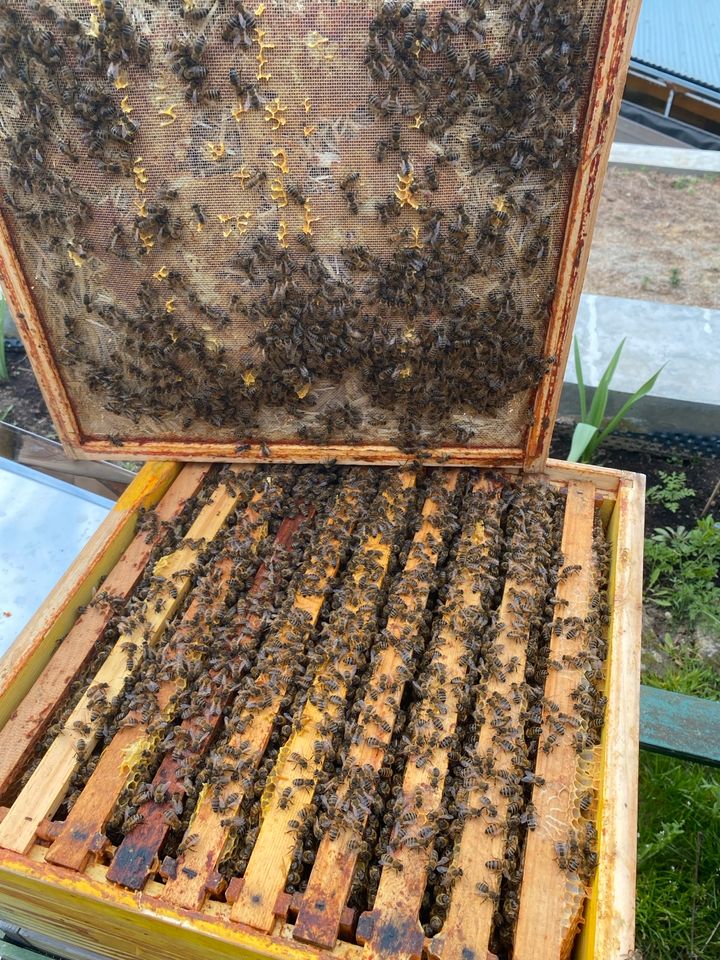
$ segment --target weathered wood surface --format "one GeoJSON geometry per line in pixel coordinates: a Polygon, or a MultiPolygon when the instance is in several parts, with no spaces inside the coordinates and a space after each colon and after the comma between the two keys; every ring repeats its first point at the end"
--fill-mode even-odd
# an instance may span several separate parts
{"type": "Polygon", "coordinates": [[[4,215],[0,211],[0,276],[4,298],[7,302],[31,363],[35,377],[64,447],[70,458],[77,458],[75,451],[82,447],[83,438],[65,387],[57,361],[49,343],[46,329],[40,317],[30,283],[21,264],[4,215]]]}
{"type": "MultiPolygon", "coordinates": [[[[168,819],[175,803],[184,801],[186,793],[182,768],[193,761],[196,768],[222,724],[223,714],[234,691],[233,686],[226,684],[225,688],[209,701],[203,710],[182,721],[179,730],[188,735],[190,746],[167,753],[152,781],[153,788],[164,792],[164,798],[148,800],[138,808],[143,821],[128,833],[116,851],[107,876],[109,880],[136,890],[140,890],[156,865],[160,848],[170,828],[168,819]]],[[[262,618],[250,612],[252,608],[270,610],[276,586],[273,561],[290,546],[293,537],[304,522],[311,520],[315,511],[311,508],[285,519],[278,530],[275,553],[268,563],[263,563],[258,570],[248,594],[238,644],[225,644],[228,658],[242,659],[256,646],[262,618]]],[[[210,685],[219,684],[223,678],[220,669],[211,669],[208,674],[210,685]]]]}
{"type": "Polygon", "coordinates": [[[407,765],[398,806],[398,819],[391,838],[389,854],[395,865],[383,868],[372,911],[361,916],[358,925],[358,938],[366,941],[363,960],[420,960],[425,938],[419,919],[433,847],[436,817],[440,811],[450,752],[441,742],[455,733],[459,705],[470,658],[474,657],[473,644],[488,620],[497,576],[495,564],[486,565],[487,558],[498,553],[501,515],[500,489],[486,479],[476,480],[463,514],[463,527],[450,594],[443,607],[441,625],[433,644],[436,654],[426,695],[415,721],[409,755],[417,761],[407,765]],[[430,774],[433,769],[439,772],[434,781],[430,774]]]}
{"type": "Polygon", "coordinates": [[[592,81],[580,148],[580,157],[570,200],[554,296],[547,327],[544,355],[557,357],[534,396],[533,417],[525,445],[524,468],[529,471],[540,471],[545,468],[560,400],[574,324],[586,271],[592,237],[628,68],[641,0],[608,0],[592,81]]]}
{"type": "MultiPolygon", "coordinates": [[[[111,603],[94,599],[80,616],[27,694],[0,732],[0,796],[16,778],[34,746],[42,735],[53,712],[65,696],[70,686],[87,662],[113,614],[111,603]]],[[[163,540],[165,533],[164,525],[179,516],[187,499],[195,495],[210,469],[210,465],[191,465],[182,471],[155,509],[155,515],[159,523],[156,532],[139,531],[105,579],[101,591],[111,599],[127,599],[141,577],[152,551],[163,540]]]]}
{"type": "MultiPolygon", "coordinates": [[[[330,514],[320,525],[312,554],[307,561],[294,595],[278,626],[273,628],[273,643],[267,644],[259,663],[261,672],[246,691],[248,699],[239,699],[234,719],[238,728],[229,738],[228,762],[239,767],[244,774],[252,774],[263,757],[281,704],[292,681],[297,662],[313,632],[357,521],[364,493],[358,477],[356,482],[345,480],[338,493],[330,514]]],[[[223,806],[213,802],[213,790],[206,787],[201,791],[186,834],[194,839],[194,843],[185,846],[178,858],[175,876],[168,879],[165,890],[168,901],[178,905],[198,907],[206,897],[208,883],[215,872],[230,839],[232,830],[227,821],[236,815],[246,794],[245,780],[221,786],[219,793],[223,806]]]]}
{"type": "Polygon", "coordinates": [[[546,681],[543,729],[540,737],[535,772],[544,780],[533,785],[532,799],[537,819],[537,828],[528,832],[513,955],[514,960],[555,960],[565,957],[577,931],[587,890],[577,870],[572,868],[569,837],[579,826],[579,794],[588,788],[583,766],[588,762],[576,745],[575,737],[587,731],[587,723],[577,732],[570,726],[560,735],[554,725],[559,715],[578,716],[574,692],[585,679],[586,663],[573,661],[587,651],[589,626],[584,625],[598,580],[598,570],[593,554],[593,534],[595,518],[595,492],[592,483],[578,481],[569,483],[563,529],[562,548],[565,569],[576,569],[557,583],[556,598],[567,603],[557,607],[551,636],[550,661],[561,665],[561,669],[550,668],[546,681]],[[551,710],[549,703],[555,703],[560,710],[551,710]],[[558,843],[569,852],[561,855],[558,843]]]}
{"type": "Polygon", "coordinates": [[[298,728],[284,747],[273,775],[271,787],[267,790],[262,825],[245,873],[242,891],[232,911],[232,919],[269,932],[275,921],[275,908],[278,897],[283,893],[296,843],[302,828],[302,815],[311,801],[326,758],[325,752],[316,748],[317,743],[332,744],[321,731],[341,719],[345,710],[349,684],[354,677],[363,636],[369,640],[378,612],[373,600],[366,606],[363,601],[366,594],[383,584],[393,552],[393,541],[408,505],[408,497],[401,494],[415,484],[415,472],[406,472],[400,475],[400,490],[393,491],[389,484],[380,492],[379,503],[371,514],[370,525],[388,531],[366,538],[356,550],[348,577],[353,582],[347,591],[351,598],[331,620],[323,641],[326,652],[323,664],[316,676],[298,728]],[[355,637],[350,648],[344,642],[344,634],[351,622],[355,637]],[[292,781],[301,776],[307,783],[300,789],[294,789],[292,781]]]}
{"type": "MultiPolygon", "coordinates": [[[[411,466],[417,459],[417,453],[404,451],[395,445],[362,443],[354,444],[332,443],[318,447],[310,444],[270,442],[265,444],[251,443],[239,454],[236,443],[218,443],[211,440],[199,442],[184,442],[147,440],[142,442],[142,458],[152,460],[174,459],[231,462],[262,463],[266,462],[321,464],[334,460],[344,464],[378,466],[411,466]]],[[[524,449],[520,447],[477,447],[449,446],[422,448],[423,464],[450,467],[485,467],[522,466],[524,449]]],[[[77,458],[116,460],[127,459],[128,455],[107,441],[88,439],[72,454],[77,458]]]]}
{"type": "MultiPolygon", "coordinates": [[[[119,795],[134,774],[146,751],[151,750],[156,736],[149,731],[140,709],[129,712],[120,729],[102,753],[99,761],[46,856],[47,861],[76,870],[82,870],[95,845],[102,842],[102,832],[119,795]]],[[[193,651],[193,640],[201,623],[210,633],[213,618],[221,614],[224,604],[224,595],[220,592],[212,599],[217,583],[224,584],[233,574],[235,548],[247,540],[247,549],[254,552],[265,533],[271,504],[264,490],[253,494],[217,566],[206,574],[196,588],[187,609],[164,650],[164,657],[168,665],[196,655],[193,651]]],[[[178,677],[173,676],[160,682],[157,694],[157,710],[166,721],[175,715],[175,698],[183,681],[178,677]]]]}
{"type": "MultiPolygon", "coordinates": [[[[635,848],[632,842],[635,825],[636,782],[637,690],[641,583],[642,503],[641,478],[616,473],[615,491],[608,490],[607,503],[617,495],[618,501],[611,518],[610,535],[613,543],[614,571],[611,580],[613,618],[610,629],[611,642],[608,666],[608,711],[601,782],[600,865],[590,903],[579,956],[624,956],[632,947],[635,848]]],[[[130,949],[147,950],[151,935],[154,957],[226,957],[232,949],[283,957],[309,957],[314,951],[292,939],[292,927],[276,924],[271,935],[255,934],[243,926],[229,922],[230,908],[219,901],[199,902],[202,912],[175,910],[160,885],[150,882],[141,898],[105,881],[105,867],[89,866],[85,875],[75,875],[41,861],[44,850],[37,845],[27,857],[0,850],[0,897],[6,916],[34,917],[59,931],[67,928],[70,916],[79,942],[123,959],[130,949]],[[131,930],[139,931],[128,947],[131,930]],[[138,919],[128,923],[128,913],[138,919]]],[[[348,958],[359,949],[338,941],[334,955],[348,958]]],[[[577,478],[592,480],[592,466],[577,472],[577,478]]],[[[605,487],[610,487],[611,476],[605,471],[598,473],[605,487]]],[[[346,937],[351,919],[346,909],[342,914],[346,937]]],[[[301,904],[301,897],[293,898],[293,913],[301,904]]],[[[573,464],[562,468],[572,478],[573,464]]]]}
{"type": "MultiPolygon", "coordinates": [[[[126,644],[131,643],[139,650],[145,640],[151,644],[155,642],[184,599],[191,585],[192,575],[191,569],[199,554],[200,546],[213,538],[224,524],[240,498],[242,491],[234,483],[231,488],[221,483],[196,518],[182,542],[174,552],[160,559],[153,569],[154,575],[165,579],[149,595],[144,606],[144,620],[120,637],[95,677],[90,689],[102,684],[108,701],[119,693],[132,668],[129,664],[126,644]]],[[[89,755],[96,744],[98,723],[94,718],[92,695],[86,691],[17,798],[8,815],[0,826],[0,847],[25,854],[33,844],[36,830],[40,822],[54,813],[65,794],[71,778],[82,760],[89,755]],[[83,748],[77,749],[79,725],[91,731],[82,738],[83,748]]],[[[242,467],[230,468],[235,475],[242,473],[242,467]]]]}
{"type": "Polygon", "coordinates": [[[510,539],[507,558],[507,576],[496,621],[496,634],[484,650],[486,662],[497,657],[496,668],[485,677],[475,710],[480,726],[473,757],[477,781],[469,788],[465,802],[468,812],[451,867],[458,872],[443,928],[430,944],[429,956],[443,960],[483,960],[488,952],[503,873],[489,865],[516,861],[508,857],[510,810],[522,800],[522,786],[511,788],[518,770],[528,767],[524,735],[527,695],[524,683],[528,653],[545,601],[548,579],[551,512],[542,487],[526,482],[515,504],[510,508],[506,534],[510,539]]]}
{"type": "Polygon", "coordinates": [[[643,685],[640,689],[640,748],[682,759],[720,767],[720,703],[693,696],[688,696],[643,685]]]}
{"type": "MultiPolygon", "coordinates": [[[[430,487],[422,512],[423,521],[414,538],[402,576],[396,585],[396,595],[389,600],[392,611],[384,631],[388,639],[375,661],[369,685],[378,690],[377,700],[360,715],[358,736],[351,745],[344,766],[350,773],[361,770],[374,776],[381,767],[392,733],[404,687],[410,672],[406,664],[410,657],[408,633],[419,628],[418,620],[426,606],[431,584],[427,576],[437,562],[442,546],[442,531],[458,479],[458,472],[449,470],[435,477],[435,488],[430,487]]],[[[365,814],[358,817],[354,830],[343,829],[333,838],[327,833],[321,841],[294,929],[294,938],[331,949],[337,940],[341,915],[346,905],[358,856],[357,834],[361,834],[367,819],[365,814]]],[[[344,781],[338,792],[338,810],[348,798],[352,779],[344,781]]]]}
{"type": "Polygon", "coordinates": [[[26,695],[54,652],[57,645],[70,630],[77,619],[81,606],[89,603],[100,580],[110,572],[132,539],[139,509],[153,507],[180,473],[179,465],[171,463],[147,463],[122,495],[7,651],[0,659],[0,728],[4,724],[26,695]]]}
{"type": "Polygon", "coordinates": [[[589,957],[625,957],[633,952],[635,932],[635,881],[637,857],[636,831],[637,827],[639,711],[644,529],[644,476],[632,475],[622,479],[608,533],[612,548],[609,587],[610,622],[608,630],[609,648],[606,666],[606,691],[608,699],[601,754],[598,842],[599,865],[586,915],[586,923],[581,935],[581,945],[589,957]]]}

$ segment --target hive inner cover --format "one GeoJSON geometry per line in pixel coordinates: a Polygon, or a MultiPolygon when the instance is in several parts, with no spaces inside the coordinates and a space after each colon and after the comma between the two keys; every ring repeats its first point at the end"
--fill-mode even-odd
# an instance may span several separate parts
{"type": "Polygon", "coordinates": [[[5,0],[0,11],[3,212],[82,437],[135,443],[142,439],[394,444],[411,451],[426,446],[521,447],[528,429],[535,388],[550,363],[543,353],[604,3],[456,0],[445,2],[265,2],[258,5],[223,0],[33,3],[5,0]]]}

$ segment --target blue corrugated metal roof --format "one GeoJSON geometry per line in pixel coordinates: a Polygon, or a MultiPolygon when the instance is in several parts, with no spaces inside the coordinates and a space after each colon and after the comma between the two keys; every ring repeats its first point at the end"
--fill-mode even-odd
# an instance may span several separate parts
{"type": "Polygon", "coordinates": [[[635,39],[631,58],[708,87],[720,91],[720,0],[643,0],[635,39]]]}

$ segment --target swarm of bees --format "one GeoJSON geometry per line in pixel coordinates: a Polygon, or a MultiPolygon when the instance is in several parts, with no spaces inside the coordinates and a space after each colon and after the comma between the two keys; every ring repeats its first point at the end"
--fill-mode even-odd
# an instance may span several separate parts
{"type": "Polygon", "coordinates": [[[352,27],[331,15],[325,37],[276,4],[217,3],[98,0],[81,8],[61,0],[3,0],[0,4],[0,86],[2,207],[67,381],[74,402],[88,434],[113,434],[289,439],[308,442],[385,440],[413,452],[431,444],[513,445],[527,427],[533,391],[554,360],[542,352],[562,243],[562,230],[578,149],[598,18],[581,0],[512,0],[384,1],[354,8],[352,27]]]}
{"type": "MultiPolygon", "coordinates": [[[[99,590],[90,603],[109,605],[113,615],[93,659],[73,686],[24,774],[28,778],[85,690],[92,705],[91,719],[73,729],[80,763],[56,819],[64,819],[72,809],[108,744],[127,725],[144,724],[148,730],[131,779],[118,797],[105,831],[116,848],[150,816],[162,819],[157,859],[182,858],[199,841],[192,818],[200,802],[209,803],[229,836],[218,869],[226,880],[245,875],[269,804],[286,814],[294,849],[284,889],[291,895],[305,892],[323,844],[344,837],[353,859],[348,905],[360,912],[372,910],[384,871],[402,871],[404,854],[421,851],[427,877],[418,917],[427,938],[441,932],[459,879],[458,850],[465,826],[479,819],[487,836],[503,838],[503,856],[487,859],[485,876],[472,888],[480,903],[491,900],[495,913],[492,949],[500,956],[511,955],[523,875],[523,851],[529,835],[544,826],[533,803],[533,790],[542,790],[541,759],[563,742],[591,769],[603,724],[608,548],[599,518],[594,529],[594,563],[598,572],[584,618],[573,617],[556,590],[579,572],[560,552],[565,502],[560,494],[542,481],[515,482],[490,476],[481,492],[476,471],[459,471],[457,485],[447,487],[446,471],[327,467],[263,467],[238,475],[216,467],[173,524],[162,528],[150,510],[141,519],[140,530],[160,538],[141,581],[127,602],[99,590]],[[240,495],[227,525],[208,543],[198,542],[189,597],[157,642],[130,643],[122,638],[148,622],[158,598],[175,587],[157,572],[156,562],[179,546],[198,513],[222,483],[240,495]],[[127,658],[127,682],[113,700],[93,679],[111,647],[118,642],[127,658]],[[580,679],[569,701],[558,705],[545,693],[548,675],[565,669],[580,679]],[[554,661],[550,648],[558,634],[572,641],[582,634],[580,652],[554,661]],[[316,719],[311,743],[294,750],[288,742],[306,728],[309,710],[316,719]],[[264,509],[248,515],[244,505],[262,494],[264,509]],[[317,594],[320,617],[313,619],[305,602],[317,594]],[[100,731],[98,745],[87,751],[91,724],[100,731]],[[267,735],[257,740],[257,722],[268,723],[267,735]],[[174,692],[169,702],[158,697],[169,684],[174,692]],[[448,659],[449,643],[457,643],[454,662],[448,659]],[[277,782],[281,762],[291,773],[277,782]]],[[[589,886],[597,863],[593,773],[578,788],[573,819],[555,834],[554,857],[559,868],[589,886]]]]}

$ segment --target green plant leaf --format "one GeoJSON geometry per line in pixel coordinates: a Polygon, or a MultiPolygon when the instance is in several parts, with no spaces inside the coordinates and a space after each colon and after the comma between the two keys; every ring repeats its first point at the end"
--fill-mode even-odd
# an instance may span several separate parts
{"type": "Polygon", "coordinates": [[[655,606],[669,611],[675,623],[693,626],[698,623],[711,624],[715,630],[720,622],[720,525],[711,516],[698,520],[694,528],[688,529],[682,526],[657,528],[645,543],[645,597],[655,606]]]}
{"type": "Polygon", "coordinates": [[[580,418],[582,422],[587,422],[587,405],[586,394],[583,376],[582,365],[578,341],[576,335],[573,339],[574,356],[580,407],[580,418]]]}
{"type": "Polygon", "coordinates": [[[666,364],[662,365],[643,385],[628,398],[621,408],[592,442],[589,453],[590,457],[594,451],[617,427],[629,410],[653,388],[659,376],[666,364]]]}
{"type": "Polygon", "coordinates": [[[609,387],[618,364],[625,342],[625,338],[623,338],[616,350],[611,360],[603,374],[595,391],[588,416],[585,420],[599,429],[604,418],[607,405],[609,391],[609,387]]]}
{"type": "Polygon", "coordinates": [[[575,427],[572,439],[571,448],[568,457],[568,462],[580,462],[593,438],[597,433],[597,427],[584,422],[579,422],[575,427]]]}
{"type": "Polygon", "coordinates": [[[659,483],[648,488],[646,495],[646,502],[660,504],[671,513],[677,512],[683,500],[695,497],[695,491],[686,484],[686,475],[684,471],[675,471],[669,472],[658,470],[659,483]]]}

